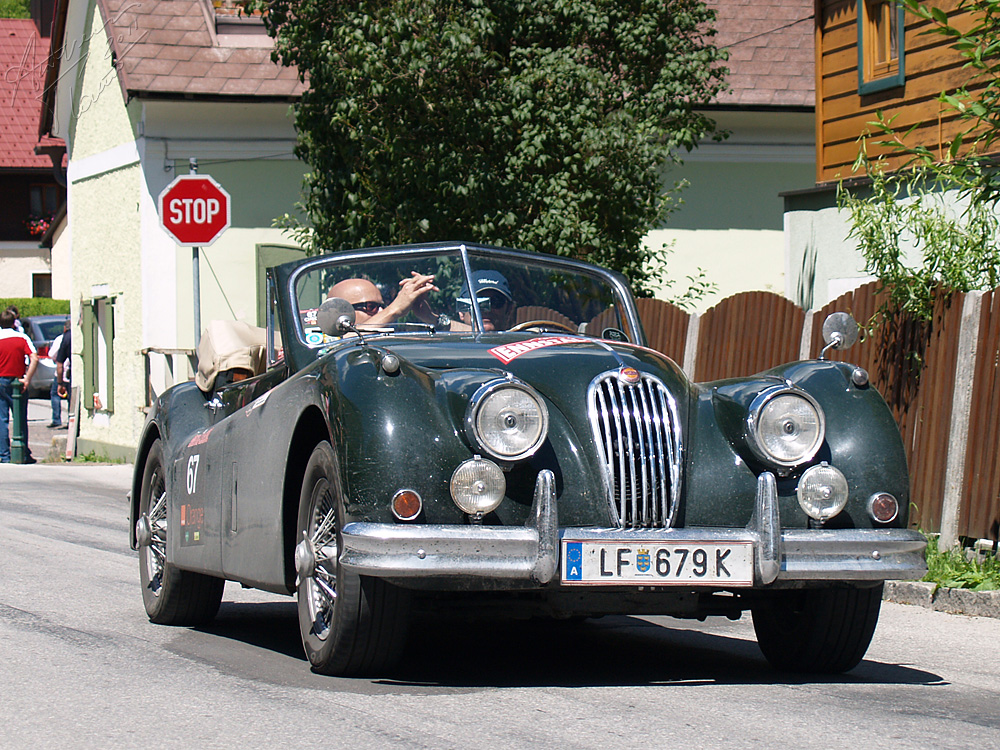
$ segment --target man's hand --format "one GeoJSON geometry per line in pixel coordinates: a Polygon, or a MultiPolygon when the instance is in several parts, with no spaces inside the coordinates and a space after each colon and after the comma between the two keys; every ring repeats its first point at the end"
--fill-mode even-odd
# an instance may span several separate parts
{"type": "Polygon", "coordinates": [[[22,392],[26,393],[29,385],[37,367],[38,363],[38,358],[36,353],[32,351],[29,356],[29,363],[25,375],[21,378],[22,388],[22,392]]]}
{"type": "Polygon", "coordinates": [[[365,325],[372,326],[394,322],[412,309],[415,315],[425,322],[433,323],[433,315],[426,300],[426,295],[433,291],[439,291],[434,283],[435,275],[423,275],[413,271],[410,277],[402,279],[399,283],[400,289],[393,301],[366,321],[365,325]]]}

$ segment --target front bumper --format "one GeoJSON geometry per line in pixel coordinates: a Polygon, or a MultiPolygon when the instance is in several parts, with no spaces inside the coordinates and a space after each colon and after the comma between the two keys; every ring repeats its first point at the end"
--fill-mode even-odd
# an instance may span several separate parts
{"type": "Polygon", "coordinates": [[[432,525],[396,525],[359,522],[346,524],[342,531],[340,561],[344,568],[362,575],[386,578],[459,577],[529,581],[542,586],[554,580],[558,571],[559,539],[566,533],[576,540],[708,543],[715,541],[751,542],[754,550],[754,588],[779,582],[806,581],[872,581],[921,578],[926,572],[924,556],[925,538],[918,532],[905,529],[780,529],[775,476],[766,472],[759,477],[754,517],[746,529],[712,528],[686,528],[627,530],[612,528],[584,528],[559,530],[553,474],[546,470],[538,474],[531,516],[524,527],[432,525]]]}

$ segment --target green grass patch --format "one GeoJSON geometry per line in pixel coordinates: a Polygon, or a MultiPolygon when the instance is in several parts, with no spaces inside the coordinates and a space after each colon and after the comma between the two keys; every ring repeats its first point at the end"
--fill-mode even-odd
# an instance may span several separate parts
{"type": "Polygon", "coordinates": [[[124,458],[112,458],[105,454],[99,454],[92,449],[90,452],[83,454],[78,454],[72,458],[72,463],[97,464],[123,464],[128,463],[124,458]]]}
{"type": "Polygon", "coordinates": [[[967,557],[964,549],[957,547],[941,551],[938,546],[938,536],[929,534],[926,552],[928,572],[922,580],[934,583],[940,587],[969,589],[976,591],[1000,590],[1000,560],[994,557],[988,557],[981,562],[967,557]]]}

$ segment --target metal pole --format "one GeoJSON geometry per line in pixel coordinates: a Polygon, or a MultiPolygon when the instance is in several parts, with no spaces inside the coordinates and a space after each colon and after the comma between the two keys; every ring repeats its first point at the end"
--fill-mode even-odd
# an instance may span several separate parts
{"type": "MultiPolygon", "coordinates": [[[[192,250],[193,299],[194,333],[195,349],[200,344],[201,325],[200,300],[200,247],[194,246],[192,250]]],[[[197,174],[198,169],[197,162],[197,158],[191,157],[189,160],[189,174],[197,174]]]]}
{"type": "Polygon", "coordinates": [[[11,419],[12,423],[11,438],[11,462],[15,464],[23,464],[28,454],[27,435],[24,428],[26,424],[25,412],[27,402],[22,391],[22,385],[19,379],[14,379],[12,383],[12,400],[11,419]]]}

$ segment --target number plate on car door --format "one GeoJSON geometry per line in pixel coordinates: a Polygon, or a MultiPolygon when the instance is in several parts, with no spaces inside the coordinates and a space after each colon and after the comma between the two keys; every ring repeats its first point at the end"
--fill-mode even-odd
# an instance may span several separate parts
{"type": "Polygon", "coordinates": [[[680,542],[658,543],[646,541],[631,542],[577,541],[563,539],[561,560],[563,584],[610,585],[702,585],[751,586],[753,582],[753,546],[751,542],[736,542],[688,543],[680,542]]]}

